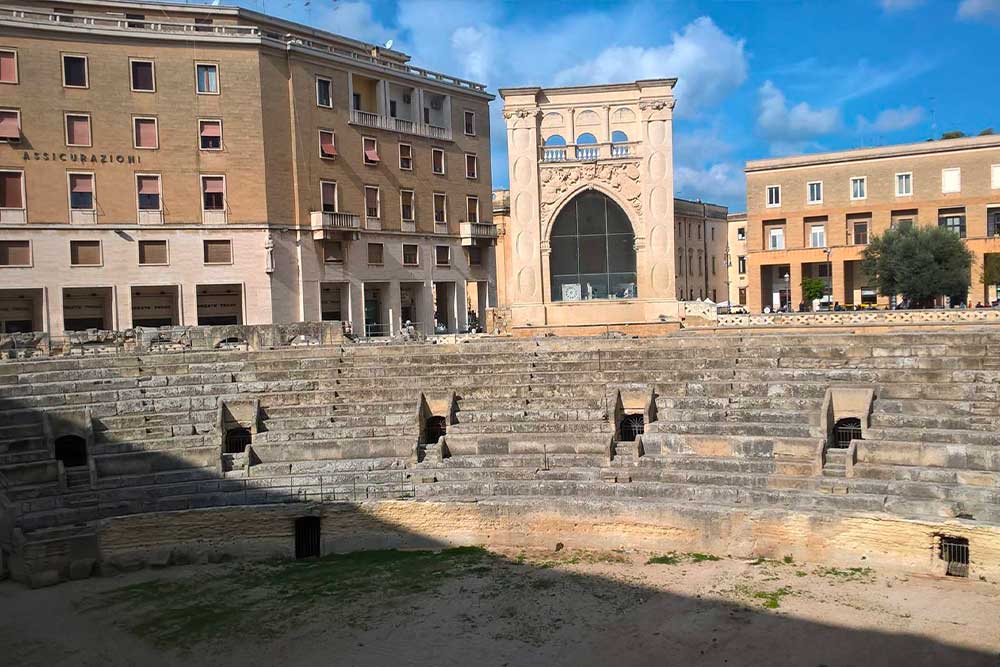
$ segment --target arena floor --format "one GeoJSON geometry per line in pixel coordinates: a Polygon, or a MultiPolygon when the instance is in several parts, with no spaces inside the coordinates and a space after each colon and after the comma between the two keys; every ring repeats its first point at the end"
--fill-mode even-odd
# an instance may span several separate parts
{"type": "Polygon", "coordinates": [[[837,569],[795,562],[790,558],[770,562],[704,554],[572,551],[567,549],[517,552],[464,548],[438,552],[370,552],[305,561],[189,565],[68,583],[34,591],[9,581],[0,584],[0,663],[14,665],[473,665],[477,667],[535,665],[924,665],[1000,665],[1000,582],[892,574],[863,568],[837,569]]]}

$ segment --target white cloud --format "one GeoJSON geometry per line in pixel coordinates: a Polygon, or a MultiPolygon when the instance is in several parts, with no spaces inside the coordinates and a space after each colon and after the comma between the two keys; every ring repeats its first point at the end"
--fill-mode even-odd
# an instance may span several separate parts
{"type": "Polygon", "coordinates": [[[763,137],[771,143],[772,152],[779,153],[799,151],[812,144],[815,139],[839,130],[841,125],[839,109],[835,107],[815,108],[803,101],[789,108],[785,95],[772,81],[768,80],[759,88],[757,127],[763,137]]]}
{"type": "Polygon", "coordinates": [[[635,46],[613,47],[604,50],[592,59],[556,73],[553,83],[560,85],[631,81],[641,79],[677,76],[679,80],[675,90],[678,116],[690,116],[719,103],[733,90],[743,83],[747,76],[747,58],[744,50],[745,42],[727,35],[708,17],[700,17],[683,28],[682,33],[675,33],[670,44],[647,48],[635,46]]]}
{"type": "Polygon", "coordinates": [[[960,19],[967,20],[987,20],[989,19],[1000,20],[1000,0],[963,0],[959,5],[957,14],[960,19]]]}
{"type": "Polygon", "coordinates": [[[341,1],[324,10],[317,23],[322,28],[343,36],[376,44],[383,44],[394,36],[395,32],[375,19],[371,6],[368,2],[356,1],[341,1]]]}
{"type": "Polygon", "coordinates": [[[863,132],[889,133],[903,130],[914,126],[925,120],[926,112],[922,107],[902,107],[883,110],[875,117],[874,121],[869,121],[863,116],[859,116],[857,120],[858,129],[863,132]]]}
{"type": "Polygon", "coordinates": [[[683,166],[677,167],[674,172],[675,192],[678,196],[689,198],[698,198],[710,202],[740,206],[745,194],[744,174],[740,167],[730,162],[720,162],[701,169],[683,166]]]}
{"type": "Polygon", "coordinates": [[[915,8],[925,3],[926,0],[880,0],[880,4],[883,10],[888,13],[906,11],[915,8]]]}

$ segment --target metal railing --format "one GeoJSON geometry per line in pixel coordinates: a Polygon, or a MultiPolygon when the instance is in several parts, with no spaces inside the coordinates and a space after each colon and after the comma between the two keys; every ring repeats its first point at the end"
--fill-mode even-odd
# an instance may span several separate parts
{"type": "Polygon", "coordinates": [[[170,33],[208,33],[233,37],[261,37],[261,29],[254,26],[227,24],[201,24],[172,21],[149,20],[105,15],[71,14],[54,11],[35,10],[9,7],[0,7],[0,19],[11,18],[22,21],[47,25],[56,24],[76,25],[107,29],[147,32],[170,33]]]}
{"type": "Polygon", "coordinates": [[[496,226],[491,223],[479,222],[462,222],[460,225],[460,236],[467,238],[492,239],[497,239],[497,231],[496,226]]]}
{"type": "Polygon", "coordinates": [[[599,160],[633,158],[639,157],[639,142],[605,142],[593,144],[579,145],[570,144],[563,146],[543,146],[539,148],[541,162],[546,163],[575,161],[595,161],[599,160]]]}
{"type": "Polygon", "coordinates": [[[360,216],[356,214],[339,212],[313,211],[310,215],[311,228],[315,231],[318,230],[356,230],[360,229],[360,216]]]}
{"type": "Polygon", "coordinates": [[[349,123],[372,128],[445,140],[452,140],[452,135],[451,129],[423,123],[417,123],[413,121],[395,118],[367,111],[351,109],[349,123]]]}

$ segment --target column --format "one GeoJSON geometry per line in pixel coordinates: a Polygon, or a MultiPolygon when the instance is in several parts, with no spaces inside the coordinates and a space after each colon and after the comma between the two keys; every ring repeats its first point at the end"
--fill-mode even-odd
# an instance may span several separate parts
{"type": "Polygon", "coordinates": [[[112,290],[114,305],[117,312],[115,319],[116,328],[120,330],[132,329],[132,297],[131,286],[114,286],[112,290]]]}
{"type": "Polygon", "coordinates": [[[803,301],[802,284],[802,267],[801,263],[790,263],[789,266],[790,283],[789,288],[791,296],[790,303],[792,309],[797,310],[799,303],[803,301]]]}
{"type": "Polygon", "coordinates": [[[389,334],[392,335],[400,331],[402,322],[400,318],[401,302],[401,290],[399,281],[392,281],[388,283],[387,297],[388,305],[388,318],[389,334]]]}
{"type": "Polygon", "coordinates": [[[467,330],[468,326],[468,309],[465,280],[457,280],[450,284],[454,285],[454,298],[455,320],[456,331],[463,332],[467,330]]]}
{"type": "Polygon", "coordinates": [[[351,326],[351,330],[355,336],[361,336],[365,335],[364,296],[364,283],[360,280],[352,280],[348,282],[347,287],[349,297],[347,304],[348,320],[351,326]]]}
{"type": "Polygon", "coordinates": [[[65,330],[64,319],[63,287],[59,286],[47,288],[48,300],[47,308],[48,318],[48,332],[53,336],[61,336],[65,330]]]}
{"type": "Polygon", "coordinates": [[[984,267],[985,257],[985,253],[973,251],[974,256],[971,271],[971,282],[968,300],[971,306],[975,306],[977,302],[989,305],[989,294],[986,286],[982,280],[982,267],[984,267]]]}
{"type": "Polygon", "coordinates": [[[194,326],[198,324],[197,313],[197,284],[186,283],[181,286],[179,296],[181,300],[181,323],[186,326],[194,326]]]}
{"type": "Polygon", "coordinates": [[[432,282],[428,280],[423,282],[417,302],[417,318],[420,323],[420,330],[426,335],[433,335],[434,310],[432,282]]]}

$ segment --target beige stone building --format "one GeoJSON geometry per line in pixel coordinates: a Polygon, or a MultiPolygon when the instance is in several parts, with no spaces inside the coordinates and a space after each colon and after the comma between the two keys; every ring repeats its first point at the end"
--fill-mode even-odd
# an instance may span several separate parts
{"type": "Polygon", "coordinates": [[[729,279],[727,266],[728,212],[726,207],[702,202],[674,198],[675,225],[677,298],[681,301],[710,300],[717,303],[727,300],[729,279]]]}
{"type": "Polygon", "coordinates": [[[0,331],[32,329],[50,331],[178,324],[264,323],[327,319],[351,322],[355,332],[388,333],[408,319],[425,330],[465,328],[469,301],[482,310],[494,302],[488,102],[493,98],[482,85],[413,67],[405,54],[234,7],[79,0],[46,3],[0,1],[0,331]]]}
{"type": "Polygon", "coordinates": [[[742,212],[728,214],[728,244],[727,253],[728,275],[728,299],[731,304],[747,305],[748,300],[749,282],[747,270],[747,214],[742,212]]]}
{"type": "Polygon", "coordinates": [[[889,299],[877,295],[860,270],[861,253],[869,239],[896,225],[937,225],[951,229],[961,236],[975,255],[969,299],[972,304],[996,300],[998,286],[981,284],[981,269],[985,255],[1000,252],[1000,136],[994,135],[752,161],[747,163],[747,201],[749,308],[755,312],[790,302],[795,309],[802,300],[801,281],[806,277],[817,277],[827,281],[832,301],[856,305],[886,305],[889,299]]]}

